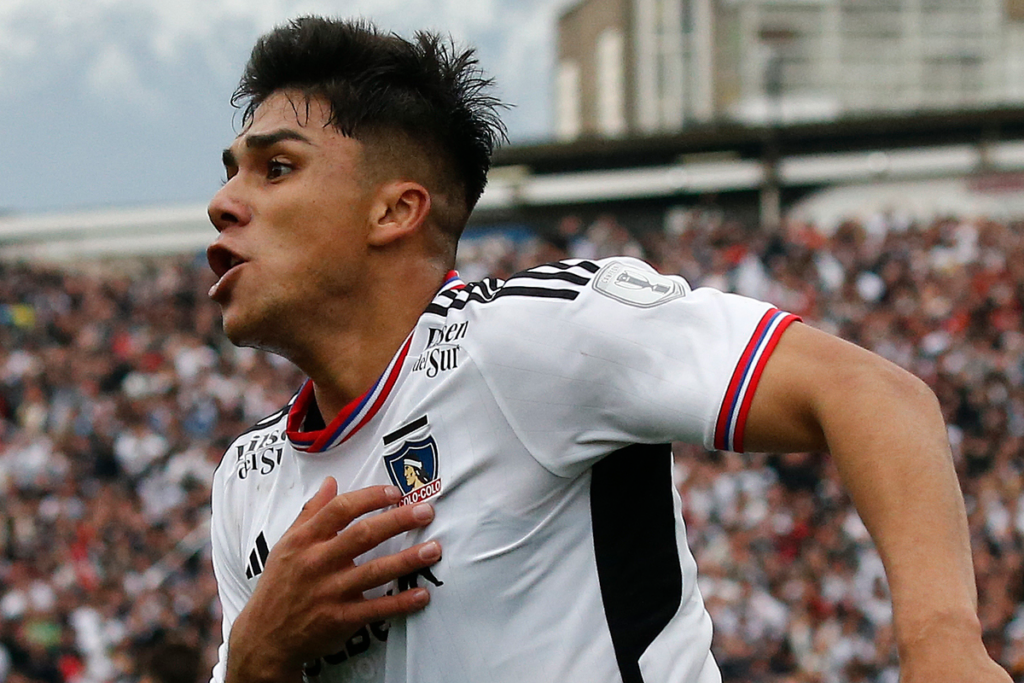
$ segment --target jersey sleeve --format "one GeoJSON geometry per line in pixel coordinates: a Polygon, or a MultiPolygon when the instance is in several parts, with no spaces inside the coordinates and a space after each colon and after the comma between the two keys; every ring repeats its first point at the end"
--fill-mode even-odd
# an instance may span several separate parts
{"type": "Polygon", "coordinates": [[[763,369],[786,327],[797,318],[763,302],[706,288],[691,290],[682,278],[662,275],[636,259],[618,258],[598,262],[572,261],[538,268],[510,278],[506,286],[517,288],[523,296],[494,297],[486,319],[476,327],[484,335],[476,363],[518,437],[539,462],[557,475],[572,476],[613,450],[630,443],[697,442],[710,449],[742,451],[746,418],[763,369]]]}
{"type": "Polygon", "coordinates": [[[250,592],[244,577],[244,564],[238,553],[240,531],[238,521],[231,512],[227,500],[226,480],[230,475],[230,470],[223,463],[215,475],[212,496],[211,540],[213,568],[218,587],[222,616],[222,642],[218,650],[218,660],[212,672],[211,683],[223,683],[225,679],[229,637],[232,625],[247,601],[250,592]]]}

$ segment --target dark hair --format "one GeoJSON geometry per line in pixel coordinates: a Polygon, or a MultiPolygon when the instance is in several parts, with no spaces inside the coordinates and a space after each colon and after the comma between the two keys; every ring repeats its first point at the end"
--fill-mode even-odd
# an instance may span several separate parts
{"type": "Polygon", "coordinates": [[[417,145],[440,177],[441,186],[455,182],[458,195],[465,203],[463,223],[484,190],[491,155],[496,145],[508,138],[497,111],[502,104],[488,92],[494,81],[483,74],[472,49],[459,49],[450,41],[428,32],[417,32],[411,42],[392,33],[382,33],[370,22],[301,17],[268,33],[257,41],[231,104],[242,107],[243,124],[249,124],[261,103],[278,90],[296,90],[309,98],[321,98],[331,105],[330,122],[341,134],[363,141],[391,140],[394,133],[404,133],[405,142],[417,145]]]}

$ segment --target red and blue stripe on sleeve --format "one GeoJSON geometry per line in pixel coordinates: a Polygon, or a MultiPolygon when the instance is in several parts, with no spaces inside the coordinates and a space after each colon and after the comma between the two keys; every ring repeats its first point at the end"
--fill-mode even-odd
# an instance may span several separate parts
{"type": "Polygon", "coordinates": [[[773,308],[766,312],[758,324],[749,342],[740,357],[725,394],[716,425],[714,447],[719,450],[743,452],[744,429],[752,401],[766,363],[786,328],[800,317],[773,308]]]}

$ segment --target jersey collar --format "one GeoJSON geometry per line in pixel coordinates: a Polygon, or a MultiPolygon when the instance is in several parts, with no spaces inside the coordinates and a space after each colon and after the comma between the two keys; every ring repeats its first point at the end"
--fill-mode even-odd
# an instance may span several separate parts
{"type": "MultiPolygon", "coordinates": [[[[390,395],[400,375],[410,348],[414,332],[411,332],[388,366],[372,387],[362,395],[348,403],[324,429],[307,432],[300,431],[314,396],[312,380],[306,379],[289,409],[286,431],[289,440],[297,450],[314,453],[321,452],[347,441],[377,414],[390,395]]],[[[444,283],[438,293],[465,287],[456,270],[451,270],[446,276],[444,283]]]]}
{"type": "Polygon", "coordinates": [[[465,286],[464,282],[462,281],[458,272],[454,270],[450,270],[447,274],[444,282],[437,294],[453,289],[463,289],[465,286]]]}

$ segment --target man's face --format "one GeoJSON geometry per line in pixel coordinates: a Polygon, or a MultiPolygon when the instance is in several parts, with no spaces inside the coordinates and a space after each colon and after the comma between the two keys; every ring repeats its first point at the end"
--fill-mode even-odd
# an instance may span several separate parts
{"type": "Polygon", "coordinates": [[[418,478],[415,471],[413,467],[409,465],[404,465],[404,474],[406,481],[409,486],[415,486],[418,482],[418,478]]]}
{"type": "Polygon", "coordinates": [[[302,339],[303,329],[320,327],[358,285],[367,249],[366,240],[373,194],[369,184],[361,180],[363,145],[327,124],[330,109],[320,100],[305,101],[301,95],[279,92],[271,96],[258,108],[250,125],[238,136],[224,154],[227,181],[209,204],[209,217],[220,234],[208,250],[208,262],[219,279],[209,295],[222,306],[225,333],[233,343],[289,351],[292,339],[302,339]]]}

